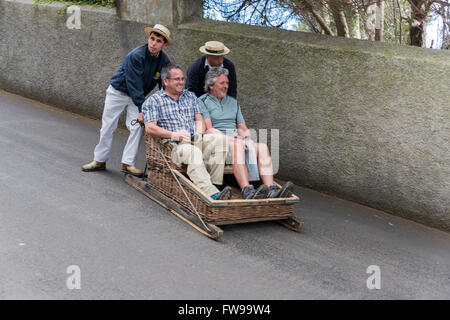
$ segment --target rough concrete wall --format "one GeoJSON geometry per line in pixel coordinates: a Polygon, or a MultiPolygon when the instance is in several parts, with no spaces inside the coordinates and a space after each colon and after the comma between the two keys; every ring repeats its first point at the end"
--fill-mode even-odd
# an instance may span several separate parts
{"type": "Polygon", "coordinates": [[[172,27],[180,23],[197,18],[202,18],[203,14],[203,0],[147,0],[116,0],[116,4],[121,20],[132,21],[142,23],[153,23],[157,19],[159,24],[163,24],[167,27],[172,27]]]}
{"type": "MultiPolygon", "coordinates": [[[[450,225],[450,52],[393,45],[210,21],[179,25],[172,33],[177,44],[165,50],[171,58],[185,68],[200,55],[198,47],[211,39],[223,41],[231,50],[229,57],[236,65],[238,76],[238,94],[248,125],[253,128],[280,129],[280,168],[278,177],[292,180],[296,183],[355,201],[449,231],[450,225]]],[[[59,4],[33,6],[30,1],[0,1],[0,28],[4,31],[0,40],[0,88],[86,115],[101,117],[105,91],[110,77],[119,67],[128,51],[146,41],[142,23],[119,21],[114,10],[85,8],[82,12],[82,28],[70,30],[65,25],[67,17],[57,15],[59,4]]]]}
{"type": "Polygon", "coordinates": [[[83,7],[81,15],[81,29],[68,29],[66,25],[67,15],[60,15],[58,11],[64,5],[57,3],[34,6],[32,0],[26,0],[14,2],[1,0],[0,5],[0,24],[2,32],[0,43],[0,87],[68,110],[95,117],[101,117],[105,93],[111,76],[118,69],[129,49],[146,43],[146,36],[142,25],[119,20],[113,9],[83,7]]]}
{"type": "MultiPolygon", "coordinates": [[[[225,23],[203,22],[178,27],[183,37],[180,42],[185,43],[194,38],[200,43],[210,39],[220,39],[233,51],[228,56],[235,62],[238,72],[238,92],[244,115],[251,128],[280,128],[280,178],[291,179],[298,184],[335,195],[450,231],[450,52],[401,46],[254,27],[225,23]]],[[[195,47],[185,56],[198,55],[195,47]]]]}
{"type": "Polygon", "coordinates": [[[163,1],[153,0],[140,1],[128,0],[117,0],[117,6],[119,10],[119,15],[122,20],[139,22],[140,23],[151,23],[157,16],[159,21],[158,23],[162,24],[166,26],[171,26],[173,22],[173,10],[174,12],[173,4],[174,6],[173,0],[167,0],[163,1]]]}

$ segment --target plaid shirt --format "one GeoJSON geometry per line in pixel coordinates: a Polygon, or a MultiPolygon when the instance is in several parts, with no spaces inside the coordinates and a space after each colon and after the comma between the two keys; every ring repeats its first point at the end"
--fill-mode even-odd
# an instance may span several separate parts
{"type": "Polygon", "coordinates": [[[185,89],[181,93],[178,101],[167,95],[163,89],[161,89],[147,99],[142,106],[142,111],[144,115],[144,122],[147,123],[153,121],[157,121],[158,126],[173,132],[185,130],[193,136],[195,132],[195,126],[194,115],[200,113],[197,98],[195,94],[185,89]]]}

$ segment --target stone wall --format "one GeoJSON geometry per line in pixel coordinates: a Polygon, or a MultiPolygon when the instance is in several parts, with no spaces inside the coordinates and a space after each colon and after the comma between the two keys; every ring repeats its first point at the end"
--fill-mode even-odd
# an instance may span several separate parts
{"type": "MultiPolygon", "coordinates": [[[[168,56],[184,68],[201,55],[198,49],[207,40],[221,40],[232,50],[228,57],[235,63],[238,75],[238,95],[249,127],[257,129],[279,129],[280,145],[279,178],[291,180],[298,184],[354,201],[448,231],[450,224],[450,52],[372,42],[203,20],[187,21],[180,12],[174,12],[172,29],[175,45],[166,49],[168,56]]],[[[57,14],[61,4],[33,5],[31,0],[14,1],[0,0],[0,27],[3,31],[0,40],[0,88],[75,112],[97,118],[101,116],[108,81],[131,49],[146,42],[144,27],[160,22],[150,17],[146,24],[121,20],[114,9],[82,7],[81,29],[68,29],[66,25],[67,16],[57,14]]],[[[181,0],[175,0],[179,9],[183,7],[181,0]]]]}

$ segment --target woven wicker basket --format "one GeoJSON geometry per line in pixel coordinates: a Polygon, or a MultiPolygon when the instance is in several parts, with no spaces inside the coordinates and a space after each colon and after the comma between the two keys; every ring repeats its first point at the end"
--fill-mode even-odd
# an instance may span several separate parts
{"type": "Polygon", "coordinates": [[[288,198],[264,199],[246,200],[242,199],[230,200],[213,200],[201,190],[197,187],[184,175],[180,171],[171,160],[171,151],[174,145],[170,143],[162,144],[159,139],[146,134],[145,140],[146,144],[146,152],[148,172],[148,184],[152,187],[192,212],[192,207],[175,179],[169,169],[161,154],[162,153],[180,182],[184,190],[199,214],[207,221],[218,225],[252,221],[274,220],[292,217],[294,203],[299,201],[297,196],[293,195],[288,198]]]}

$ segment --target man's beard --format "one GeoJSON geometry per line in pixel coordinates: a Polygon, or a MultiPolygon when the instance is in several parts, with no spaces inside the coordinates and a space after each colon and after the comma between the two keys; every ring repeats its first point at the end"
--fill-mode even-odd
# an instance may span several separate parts
{"type": "Polygon", "coordinates": [[[218,91],[218,95],[220,99],[222,99],[226,96],[226,92],[224,92],[220,91],[219,93],[218,91]]]}

